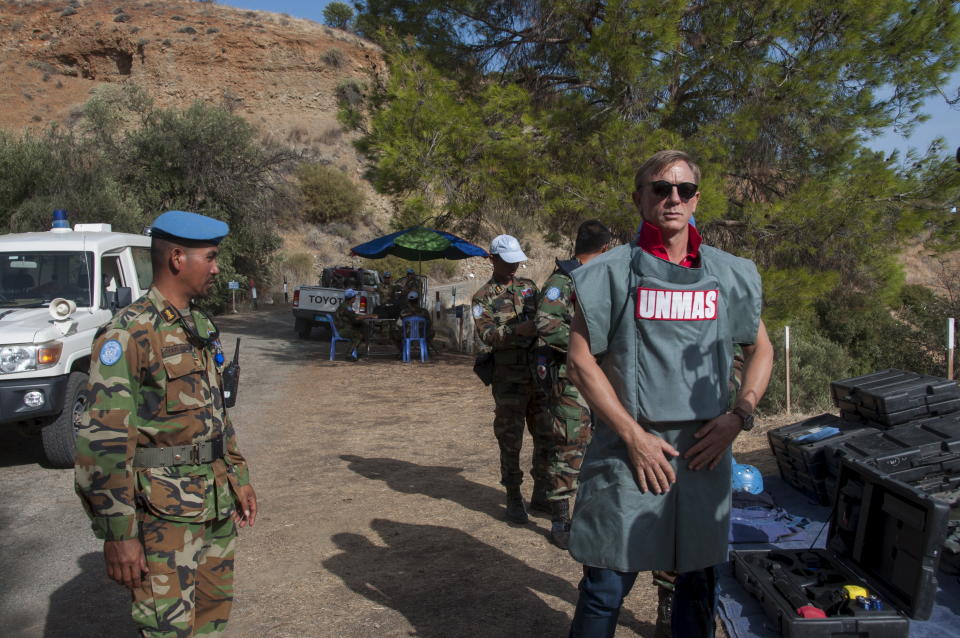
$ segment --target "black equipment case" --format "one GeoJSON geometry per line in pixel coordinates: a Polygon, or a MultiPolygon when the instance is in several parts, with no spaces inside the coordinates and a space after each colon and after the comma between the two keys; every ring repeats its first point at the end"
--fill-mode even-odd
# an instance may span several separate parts
{"type": "MultiPolygon", "coordinates": [[[[831,476],[828,453],[842,442],[857,437],[879,434],[879,430],[868,424],[846,420],[831,414],[824,414],[768,431],[768,442],[776,460],[781,477],[788,483],[823,505],[832,503],[832,492],[827,481],[831,476]]],[[[832,474],[837,475],[834,468],[832,474]]]]}
{"type": "Polygon", "coordinates": [[[840,408],[842,416],[860,416],[882,427],[888,427],[926,416],[948,414],[960,410],[960,386],[954,381],[945,378],[929,376],[895,369],[887,369],[858,377],[831,382],[831,393],[835,404],[840,408]]]}
{"type": "Polygon", "coordinates": [[[802,550],[737,550],[732,552],[734,574],[747,592],[759,601],[768,617],[784,638],[904,638],[908,636],[908,618],[928,619],[933,609],[937,586],[935,573],[950,514],[949,505],[860,461],[843,458],[838,479],[837,499],[831,515],[826,548],[802,550]],[[871,600],[869,609],[843,592],[845,584],[861,587],[878,600],[880,608],[871,600]],[[827,618],[802,618],[796,610],[806,604],[827,613],[827,618]]]}
{"type": "Polygon", "coordinates": [[[960,460],[960,412],[946,415],[925,418],[892,427],[883,431],[866,431],[841,439],[827,441],[824,457],[827,462],[827,474],[836,477],[839,468],[840,458],[845,457],[864,460],[887,472],[895,472],[902,469],[927,464],[937,458],[954,454],[960,460]]]}

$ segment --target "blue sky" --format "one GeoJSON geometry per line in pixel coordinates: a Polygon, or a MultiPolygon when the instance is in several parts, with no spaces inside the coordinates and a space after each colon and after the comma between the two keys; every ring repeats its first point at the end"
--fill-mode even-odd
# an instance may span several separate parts
{"type": "MultiPolygon", "coordinates": [[[[888,153],[895,149],[900,151],[902,156],[908,148],[916,148],[923,153],[935,137],[945,137],[947,151],[951,156],[960,144],[960,111],[955,107],[951,108],[940,95],[936,95],[927,100],[923,111],[930,115],[929,121],[916,126],[911,136],[907,139],[891,130],[879,138],[868,141],[869,146],[888,153]]],[[[286,13],[292,16],[322,22],[322,11],[332,0],[220,0],[220,4],[241,8],[286,13]]],[[[960,82],[960,71],[956,71],[945,88],[946,95],[956,95],[960,82]]],[[[346,4],[353,4],[347,0],[346,4]]]]}

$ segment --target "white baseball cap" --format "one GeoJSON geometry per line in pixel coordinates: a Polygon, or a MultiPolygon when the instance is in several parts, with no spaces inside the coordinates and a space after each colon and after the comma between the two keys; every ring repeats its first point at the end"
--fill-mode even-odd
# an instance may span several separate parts
{"type": "Polygon", "coordinates": [[[513,236],[504,234],[494,238],[491,243],[489,253],[497,255],[506,262],[511,263],[515,263],[527,260],[527,257],[522,250],[518,240],[513,236]]]}

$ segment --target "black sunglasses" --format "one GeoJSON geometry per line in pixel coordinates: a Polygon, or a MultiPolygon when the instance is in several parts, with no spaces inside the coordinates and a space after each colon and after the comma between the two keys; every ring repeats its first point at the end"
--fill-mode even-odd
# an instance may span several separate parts
{"type": "Polygon", "coordinates": [[[662,180],[652,181],[650,185],[653,192],[658,198],[664,198],[669,197],[672,193],[673,187],[676,187],[679,195],[682,199],[687,200],[693,197],[698,191],[698,184],[687,182],[676,184],[662,180]]]}

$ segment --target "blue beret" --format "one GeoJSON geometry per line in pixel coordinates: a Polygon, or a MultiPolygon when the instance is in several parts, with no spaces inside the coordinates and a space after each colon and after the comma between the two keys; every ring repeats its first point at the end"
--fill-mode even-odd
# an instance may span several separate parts
{"type": "Polygon", "coordinates": [[[182,211],[167,211],[156,218],[151,228],[151,235],[165,236],[175,239],[181,239],[218,244],[229,232],[229,227],[227,223],[199,214],[182,211]]]}
{"type": "Polygon", "coordinates": [[[348,289],[345,289],[343,294],[345,299],[349,299],[355,297],[357,294],[357,292],[351,288],[346,288],[348,289]]]}

